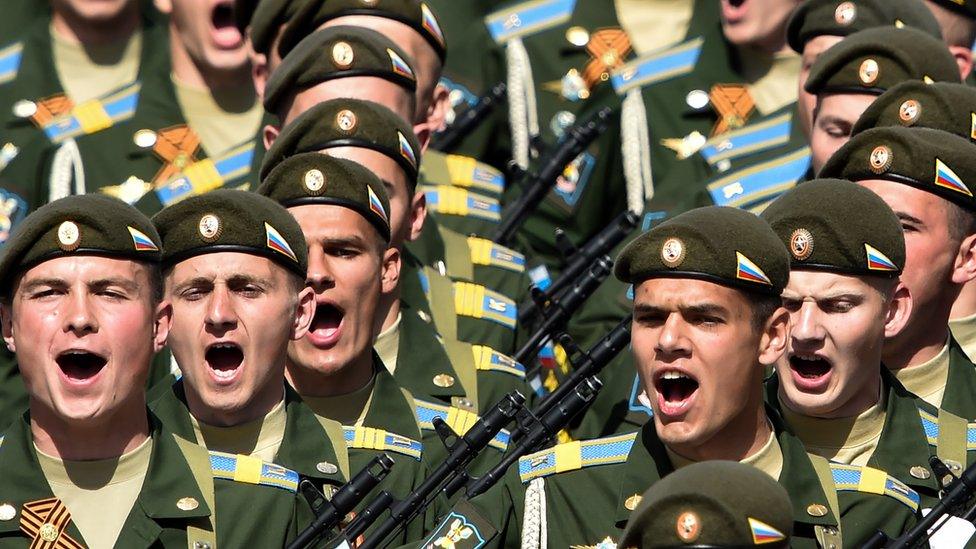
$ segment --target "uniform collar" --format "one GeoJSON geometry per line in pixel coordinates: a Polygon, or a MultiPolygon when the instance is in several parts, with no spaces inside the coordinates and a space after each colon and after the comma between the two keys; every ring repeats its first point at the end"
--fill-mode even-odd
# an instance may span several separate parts
{"type": "Polygon", "coordinates": [[[339,462],[335,445],[338,441],[331,440],[312,410],[303,402],[298,394],[286,383],[285,390],[286,424],[284,437],[275,459],[276,464],[297,471],[301,476],[314,479],[319,483],[334,485],[344,484],[347,480],[340,470],[328,475],[319,470],[318,466],[323,463],[337,465],[339,462]]]}
{"type": "Polygon", "coordinates": [[[949,344],[949,369],[948,380],[942,402],[942,409],[965,418],[976,418],[976,368],[967,356],[958,342],[950,331],[949,344]]]}
{"type": "Polygon", "coordinates": [[[448,402],[454,397],[464,397],[465,393],[459,376],[454,369],[443,345],[437,338],[437,333],[432,323],[424,321],[414,309],[403,305],[400,329],[400,351],[398,355],[398,364],[393,376],[398,384],[420,398],[430,396],[448,402]],[[441,387],[435,384],[434,379],[448,379],[442,376],[448,376],[455,381],[450,387],[441,387]]]}
{"type": "Polygon", "coordinates": [[[363,424],[367,427],[378,428],[417,440],[421,440],[421,434],[412,405],[408,402],[404,393],[394,378],[386,369],[374,351],[373,358],[375,377],[373,393],[363,424]]]}

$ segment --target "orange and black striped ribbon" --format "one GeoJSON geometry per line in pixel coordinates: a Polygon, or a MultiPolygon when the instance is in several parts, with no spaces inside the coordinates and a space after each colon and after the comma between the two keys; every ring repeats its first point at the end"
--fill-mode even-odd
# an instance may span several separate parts
{"type": "Polygon", "coordinates": [[[189,165],[196,161],[196,154],[200,144],[200,138],[189,126],[183,124],[163,129],[157,133],[157,139],[153,149],[154,153],[165,163],[153,180],[156,184],[166,183],[179,174],[189,165]]]}
{"type": "Polygon", "coordinates": [[[716,84],[710,89],[709,98],[713,107],[720,116],[713,129],[712,136],[719,135],[727,131],[744,126],[755,108],[755,104],[745,85],[737,84],[716,84]]]}
{"type": "Polygon", "coordinates": [[[74,106],[73,102],[64,94],[59,94],[37,101],[36,104],[36,111],[31,117],[31,121],[39,128],[44,128],[53,120],[70,113],[74,106]]]}
{"type": "Polygon", "coordinates": [[[25,503],[21,513],[20,530],[32,539],[30,549],[85,549],[83,545],[72,538],[65,531],[70,521],[70,513],[60,499],[54,497],[25,503]]]}
{"type": "Polygon", "coordinates": [[[631,50],[631,44],[625,31],[618,28],[606,28],[594,32],[585,47],[592,58],[583,70],[582,76],[587,85],[591,88],[600,82],[608,79],[610,72],[623,64],[626,57],[631,50]]]}

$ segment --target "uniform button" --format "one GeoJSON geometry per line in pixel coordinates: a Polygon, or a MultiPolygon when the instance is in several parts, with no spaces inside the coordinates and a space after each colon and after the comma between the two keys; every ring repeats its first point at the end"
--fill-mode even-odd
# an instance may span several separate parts
{"type": "Polygon", "coordinates": [[[422,310],[418,311],[417,312],[418,316],[426,323],[430,323],[431,322],[431,318],[429,314],[422,310]]]}
{"type": "Polygon", "coordinates": [[[133,134],[133,141],[135,145],[141,148],[151,148],[157,143],[157,133],[149,129],[141,129],[133,134]]]}
{"type": "Polygon", "coordinates": [[[10,503],[4,503],[0,505],[0,520],[7,521],[13,519],[16,515],[16,510],[10,503]]]}
{"type": "Polygon", "coordinates": [[[199,502],[195,498],[189,497],[185,497],[178,500],[176,504],[179,509],[185,511],[190,511],[195,509],[199,507],[199,502]]]}
{"type": "Polygon", "coordinates": [[[458,400],[459,407],[466,408],[472,408],[473,406],[472,402],[468,399],[464,398],[458,400]]]}
{"type": "Polygon", "coordinates": [[[962,471],[962,466],[959,462],[952,460],[945,460],[944,462],[950,470],[956,473],[962,471]]]}
{"type": "Polygon", "coordinates": [[[451,387],[455,384],[455,380],[453,376],[446,374],[437,374],[432,380],[435,385],[442,388],[447,388],[451,387]]]}
{"type": "Polygon", "coordinates": [[[323,461],[316,465],[316,469],[320,472],[324,474],[335,474],[338,470],[337,466],[331,463],[323,461]]]}
{"type": "Polygon", "coordinates": [[[910,475],[915,478],[923,480],[929,479],[931,477],[931,473],[925,468],[921,466],[913,466],[910,470],[910,475]]]}
{"type": "Polygon", "coordinates": [[[589,41],[590,36],[588,31],[584,28],[580,26],[573,26],[566,30],[566,40],[575,46],[580,47],[586,46],[589,41]]]}
{"type": "Polygon", "coordinates": [[[708,93],[703,90],[697,89],[689,92],[686,97],[686,102],[688,106],[694,109],[699,110],[704,108],[708,105],[710,101],[708,93]]]}
{"type": "Polygon", "coordinates": [[[20,100],[13,104],[12,110],[14,115],[19,118],[31,118],[37,111],[37,105],[33,101],[25,100],[20,100]]]}
{"type": "Polygon", "coordinates": [[[630,511],[634,511],[639,504],[642,499],[642,495],[634,494],[626,499],[624,503],[624,507],[630,511]]]}
{"type": "Polygon", "coordinates": [[[822,517],[826,515],[828,511],[824,505],[820,504],[812,504],[807,507],[807,513],[814,517],[822,517]]]}
{"type": "Polygon", "coordinates": [[[194,548],[197,549],[210,549],[210,545],[208,543],[200,541],[195,541],[194,544],[194,548]]]}

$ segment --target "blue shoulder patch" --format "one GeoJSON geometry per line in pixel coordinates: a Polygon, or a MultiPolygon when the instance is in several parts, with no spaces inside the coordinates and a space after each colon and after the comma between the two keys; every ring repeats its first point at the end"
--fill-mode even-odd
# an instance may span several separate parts
{"type": "Polygon", "coordinates": [[[906,485],[879,469],[834,463],[830,463],[831,472],[838,491],[854,491],[888,496],[904,504],[914,512],[918,510],[920,499],[918,494],[906,485]]]}
{"type": "Polygon", "coordinates": [[[551,448],[527,455],[519,459],[519,474],[523,483],[539,478],[562,472],[577,470],[593,466],[626,462],[630,451],[638,434],[637,432],[596,439],[563,443],[551,448]]]}
{"type": "Polygon", "coordinates": [[[0,85],[9,82],[15,79],[18,73],[22,57],[23,47],[23,42],[17,42],[0,49],[0,85]]]}
{"type": "Polygon", "coordinates": [[[532,0],[493,13],[488,15],[485,20],[488,30],[492,37],[497,43],[502,44],[514,38],[526,36],[556,26],[569,20],[575,7],[576,0],[532,0]]]}
{"type": "Polygon", "coordinates": [[[690,73],[696,65],[705,39],[698,37],[662,51],[656,51],[637,58],[616,69],[611,77],[611,84],[618,95],[624,95],[632,89],[641,88],[690,73]]]}
{"type": "Polygon", "coordinates": [[[297,492],[299,477],[298,473],[276,464],[265,462],[255,457],[210,451],[210,462],[214,478],[278,488],[292,492],[297,492]]]}
{"type": "Polygon", "coordinates": [[[345,442],[349,448],[389,451],[411,457],[419,461],[422,455],[423,447],[421,442],[385,430],[359,426],[343,426],[345,442]]]}
{"type": "Polygon", "coordinates": [[[793,188],[809,169],[811,158],[809,147],[803,147],[788,154],[722,176],[714,180],[706,186],[715,205],[741,208],[758,212],[780,195],[793,188]]]}

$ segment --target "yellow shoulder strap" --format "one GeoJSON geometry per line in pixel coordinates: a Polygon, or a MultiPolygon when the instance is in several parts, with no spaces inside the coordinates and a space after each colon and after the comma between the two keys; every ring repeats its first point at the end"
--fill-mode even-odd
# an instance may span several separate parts
{"type": "Polygon", "coordinates": [[[337,464],[340,471],[346,479],[350,479],[350,465],[344,433],[342,425],[337,422],[315,414],[316,418],[319,422],[333,446],[337,457],[337,464]]]}
{"type": "Polygon", "coordinates": [[[967,449],[968,425],[965,419],[940,409],[938,415],[939,434],[937,440],[937,456],[949,466],[958,464],[962,468],[966,466],[967,460],[967,449]]]}
{"type": "Polygon", "coordinates": [[[836,529],[830,529],[820,526],[815,527],[816,536],[821,542],[821,547],[843,547],[840,517],[840,509],[836,486],[828,460],[818,455],[808,454],[813,465],[831,511],[836,521],[836,529]]]}
{"type": "Polygon", "coordinates": [[[174,435],[172,435],[190,468],[196,482],[211,512],[206,525],[188,524],[187,529],[187,539],[188,549],[195,549],[201,546],[201,542],[208,545],[213,549],[217,549],[216,538],[216,513],[214,479],[208,451],[203,447],[174,435]]]}

